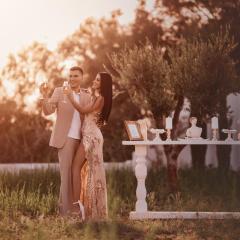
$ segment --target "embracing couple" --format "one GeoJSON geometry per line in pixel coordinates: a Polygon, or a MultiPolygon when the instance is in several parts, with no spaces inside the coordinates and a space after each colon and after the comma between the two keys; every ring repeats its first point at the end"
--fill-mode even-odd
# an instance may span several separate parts
{"type": "Polygon", "coordinates": [[[77,66],[71,68],[69,72],[69,79],[68,81],[69,87],[59,87],[55,89],[51,97],[48,99],[48,87],[42,85],[40,89],[44,98],[42,104],[42,108],[45,115],[49,115],[57,111],[57,118],[52,133],[50,141],[50,146],[57,148],[60,168],[61,183],[60,187],[59,206],[60,215],[72,215],[79,214],[82,218],[99,220],[107,218],[108,213],[107,208],[107,196],[106,179],[103,158],[103,136],[99,128],[107,122],[112,106],[112,78],[107,72],[99,72],[92,84],[92,89],[91,93],[85,90],[80,87],[83,77],[83,70],[77,66]]]}

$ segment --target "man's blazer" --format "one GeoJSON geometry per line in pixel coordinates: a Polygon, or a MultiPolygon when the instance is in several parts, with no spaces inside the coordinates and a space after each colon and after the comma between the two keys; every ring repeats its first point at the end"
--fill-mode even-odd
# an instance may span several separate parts
{"type": "MultiPolygon", "coordinates": [[[[56,148],[61,148],[64,146],[71,124],[73,116],[74,110],[74,108],[66,95],[65,98],[63,92],[62,86],[54,89],[54,91],[52,95],[49,99],[45,99],[44,98],[42,107],[44,115],[49,115],[55,112],[56,110],[57,115],[56,122],[55,122],[51,136],[49,145],[56,148]],[[62,102],[66,99],[66,103],[62,102]]],[[[91,98],[89,93],[85,90],[81,89],[79,94],[80,96],[80,105],[83,106],[90,104],[91,98]]],[[[83,116],[81,113],[80,116],[83,125],[83,116]]]]}

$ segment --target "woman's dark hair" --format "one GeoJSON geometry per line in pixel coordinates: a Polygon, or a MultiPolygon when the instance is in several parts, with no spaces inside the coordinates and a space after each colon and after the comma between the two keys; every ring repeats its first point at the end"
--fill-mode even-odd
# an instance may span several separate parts
{"type": "Polygon", "coordinates": [[[111,75],[106,72],[101,72],[99,73],[100,77],[100,93],[104,99],[104,105],[100,114],[100,123],[105,124],[108,120],[111,111],[112,105],[112,79],[111,75]]]}

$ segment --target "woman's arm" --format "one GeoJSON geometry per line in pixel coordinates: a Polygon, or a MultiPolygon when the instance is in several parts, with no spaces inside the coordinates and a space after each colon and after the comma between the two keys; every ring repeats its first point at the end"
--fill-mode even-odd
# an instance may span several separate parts
{"type": "Polygon", "coordinates": [[[70,101],[76,110],[78,110],[80,113],[85,114],[92,112],[99,109],[103,106],[103,102],[104,100],[102,96],[97,97],[96,101],[93,103],[91,103],[85,107],[79,106],[81,105],[77,102],[75,100],[72,93],[68,95],[70,101]]]}

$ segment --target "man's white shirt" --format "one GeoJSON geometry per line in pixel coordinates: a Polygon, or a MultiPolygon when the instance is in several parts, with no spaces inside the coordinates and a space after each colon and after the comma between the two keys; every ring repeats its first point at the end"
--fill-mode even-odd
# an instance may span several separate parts
{"type": "MultiPolygon", "coordinates": [[[[80,114],[74,107],[74,111],[71,125],[68,133],[68,137],[75,139],[80,139],[80,135],[81,123],[80,114]]],[[[80,101],[80,95],[74,92],[73,91],[73,96],[75,101],[79,103],[80,101]]]]}

